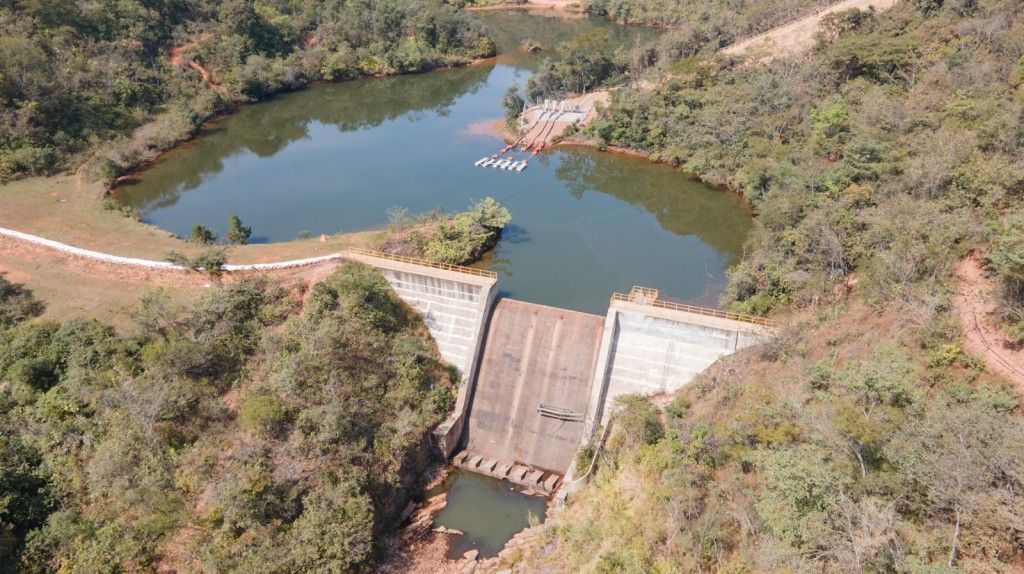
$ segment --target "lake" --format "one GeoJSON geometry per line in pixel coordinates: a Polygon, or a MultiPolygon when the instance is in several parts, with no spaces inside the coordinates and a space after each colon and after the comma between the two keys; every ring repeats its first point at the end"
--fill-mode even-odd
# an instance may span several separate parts
{"type": "Polygon", "coordinates": [[[499,272],[501,294],[532,302],[604,314],[610,294],[638,284],[658,288],[666,296],[714,307],[725,284],[725,270],[739,259],[751,222],[751,211],[738,195],[710,187],[674,169],[636,158],[577,147],[558,147],[545,152],[519,173],[472,166],[477,159],[497,152],[505,144],[488,127],[501,117],[500,99],[511,84],[523,86],[545,57],[557,58],[557,45],[577,33],[597,28],[608,29],[611,41],[625,49],[659,33],[653,30],[618,27],[594,18],[559,18],[537,13],[494,12],[475,15],[491,30],[499,46],[499,57],[484,64],[403,77],[369,79],[316,86],[247,107],[210,125],[198,139],[173,151],[138,175],[138,183],[118,190],[117,198],[139,210],[143,220],[187,238],[194,223],[201,223],[222,234],[229,214],[238,213],[259,242],[288,241],[303,233],[328,234],[384,227],[389,208],[402,207],[418,213],[440,207],[455,212],[488,195],[510,208],[513,219],[497,249],[479,264],[499,272]],[[526,38],[540,43],[546,50],[534,56],[519,49],[526,38]]]}

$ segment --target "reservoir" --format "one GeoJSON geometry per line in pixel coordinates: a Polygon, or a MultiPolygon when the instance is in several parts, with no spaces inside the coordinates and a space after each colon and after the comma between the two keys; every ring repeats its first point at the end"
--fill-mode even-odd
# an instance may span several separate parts
{"type": "Polygon", "coordinates": [[[522,86],[547,57],[557,58],[557,44],[585,31],[603,27],[624,51],[660,33],[653,30],[618,27],[594,18],[560,18],[538,13],[493,12],[474,15],[487,27],[499,46],[499,58],[477,65],[410,76],[367,79],[312,87],[244,108],[208,127],[200,138],[173,151],[139,175],[139,183],[120,189],[117,198],[140,211],[142,219],[186,238],[197,222],[223,235],[228,215],[236,212],[253,230],[254,242],[288,241],[302,234],[349,232],[384,227],[389,208],[400,207],[415,213],[440,208],[455,212],[488,195],[510,208],[513,218],[497,249],[479,264],[499,272],[502,294],[528,301],[603,315],[612,291],[627,291],[634,284],[658,288],[665,296],[714,307],[725,284],[725,270],[738,260],[751,222],[751,211],[737,195],[709,187],[672,168],[631,157],[576,147],[557,147],[541,153],[520,173],[474,167],[475,160],[495,153],[505,144],[489,127],[503,115],[500,100],[510,85],[522,86]],[[546,49],[530,55],[520,48],[529,39],[546,49]]]}

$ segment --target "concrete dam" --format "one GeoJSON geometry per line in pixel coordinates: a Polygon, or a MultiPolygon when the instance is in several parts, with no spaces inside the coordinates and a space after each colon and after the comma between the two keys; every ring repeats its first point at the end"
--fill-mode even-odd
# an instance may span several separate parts
{"type": "Polygon", "coordinates": [[[463,440],[467,452],[480,455],[484,460],[517,461],[537,469],[564,470],[566,461],[572,460],[580,444],[604,322],[602,317],[501,298],[493,310],[463,440]]]}
{"type": "Polygon", "coordinates": [[[614,398],[624,394],[673,393],[722,357],[758,343],[772,333],[766,320],[661,300],[657,290],[635,287],[627,294],[613,294],[605,317],[497,297],[497,276],[491,272],[360,251],[345,256],[379,268],[399,296],[422,316],[443,357],[458,369],[462,377],[453,414],[433,432],[437,445],[455,465],[546,492],[553,492],[572,476],[576,453],[608,419],[614,398]]]}

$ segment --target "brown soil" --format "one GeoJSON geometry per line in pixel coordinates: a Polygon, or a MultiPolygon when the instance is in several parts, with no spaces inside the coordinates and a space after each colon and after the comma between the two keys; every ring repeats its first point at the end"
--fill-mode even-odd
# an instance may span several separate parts
{"type": "Polygon", "coordinates": [[[957,294],[953,299],[954,306],[961,317],[965,351],[984,357],[988,368],[1012,381],[1019,392],[1024,395],[1024,348],[1009,343],[1002,334],[997,313],[997,287],[993,281],[986,276],[984,258],[974,253],[956,264],[954,271],[959,287],[957,294]]]}
{"type": "MultiPolygon", "coordinates": [[[[407,525],[385,540],[386,550],[384,558],[380,561],[374,571],[379,574],[420,573],[424,574],[461,572],[471,563],[467,560],[452,560],[447,557],[449,542],[452,535],[433,531],[433,517],[447,505],[447,494],[441,494],[427,500],[416,508],[409,518],[407,525]]],[[[436,469],[436,475],[423,490],[428,490],[443,481],[447,474],[447,466],[436,469]]]]}
{"type": "Polygon", "coordinates": [[[776,58],[796,55],[810,50],[815,44],[817,32],[821,21],[826,15],[855,8],[865,10],[873,6],[876,10],[883,11],[894,5],[897,0],[844,0],[813,14],[724,48],[721,52],[727,55],[747,55],[759,63],[768,62],[776,58]]]}
{"type": "MultiPolygon", "coordinates": [[[[163,269],[150,269],[104,262],[64,253],[56,250],[6,237],[0,235],[0,275],[12,282],[23,284],[46,304],[46,317],[55,320],[74,318],[96,318],[120,326],[128,321],[124,310],[136,306],[142,296],[159,289],[164,290],[174,302],[185,303],[197,300],[216,285],[210,277],[202,273],[163,269]]],[[[221,283],[230,283],[246,276],[261,274],[276,278],[290,286],[310,285],[325,278],[337,266],[338,262],[326,262],[317,265],[262,273],[239,273],[225,274],[221,283]]]]}
{"type": "MultiPolygon", "coordinates": [[[[189,60],[186,64],[188,67],[199,73],[202,80],[208,88],[218,91],[223,95],[227,94],[226,89],[220,84],[214,81],[212,73],[204,66],[194,60],[189,60]]],[[[176,67],[180,66],[183,60],[182,54],[184,50],[194,44],[184,44],[172,48],[169,54],[170,63],[176,67]]]]}
{"type": "Polygon", "coordinates": [[[480,6],[467,7],[466,11],[487,11],[525,9],[548,10],[582,14],[586,11],[581,7],[579,0],[529,0],[525,3],[521,4],[508,3],[480,6]]]}

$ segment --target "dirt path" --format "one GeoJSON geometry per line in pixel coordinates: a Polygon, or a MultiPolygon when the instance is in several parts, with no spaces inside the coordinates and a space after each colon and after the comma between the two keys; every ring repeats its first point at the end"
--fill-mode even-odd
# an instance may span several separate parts
{"type": "MultiPolygon", "coordinates": [[[[67,251],[0,233],[0,276],[14,283],[24,284],[46,303],[46,317],[56,320],[72,318],[97,318],[115,324],[123,324],[126,318],[124,311],[138,304],[140,297],[157,289],[163,289],[175,302],[184,303],[196,300],[215,285],[206,274],[165,266],[132,265],[107,259],[84,256],[75,251],[67,251]]],[[[312,284],[327,277],[339,263],[340,256],[315,260],[302,266],[275,267],[268,269],[252,268],[224,276],[222,282],[229,283],[254,273],[273,277],[285,284],[312,284]]]]}
{"type": "Polygon", "coordinates": [[[759,63],[765,63],[777,58],[797,55],[810,50],[814,46],[816,37],[821,21],[826,15],[855,8],[865,10],[872,7],[881,12],[895,5],[898,0],[844,0],[818,12],[722,49],[721,53],[728,55],[738,55],[745,54],[755,57],[759,63]]]}
{"type": "MultiPolygon", "coordinates": [[[[188,60],[186,64],[187,66],[198,73],[208,88],[218,91],[223,95],[226,95],[226,89],[220,84],[214,81],[212,73],[204,66],[194,60],[188,60]]],[[[173,47],[170,51],[169,56],[170,63],[176,67],[181,65],[183,60],[182,53],[194,44],[186,44],[173,47]]]]}
{"type": "MultiPolygon", "coordinates": [[[[893,6],[899,0],[844,0],[818,12],[724,48],[719,52],[726,55],[747,56],[755,63],[767,63],[777,58],[794,56],[813,49],[821,21],[826,15],[854,8],[865,10],[872,7],[879,11],[883,11],[893,6]]],[[[596,114],[595,110],[596,104],[606,104],[610,96],[611,89],[602,89],[566,101],[569,105],[582,107],[586,113],[581,126],[591,121],[596,114]]],[[[555,126],[543,138],[544,145],[548,145],[561,137],[570,122],[556,122],[555,126]]],[[[636,88],[644,91],[656,88],[662,82],[645,79],[635,84],[636,88]]],[[[560,4],[564,9],[575,2],[554,2],[550,4],[560,4]]]]}
{"type": "Polygon", "coordinates": [[[488,11],[520,9],[518,10],[528,9],[553,10],[567,12],[580,13],[584,11],[580,4],[579,0],[530,0],[521,4],[508,3],[467,7],[466,10],[471,11],[488,11]]]}
{"type": "Polygon", "coordinates": [[[983,356],[989,369],[1006,377],[1013,382],[1019,392],[1024,395],[1024,349],[1009,345],[998,326],[996,315],[996,287],[993,281],[985,276],[985,265],[981,256],[974,254],[958,262],[954,270],[959,287],[958,292],[953,299],[954,306],[961,317],[965,350],[976,355],[983,356]]]}

